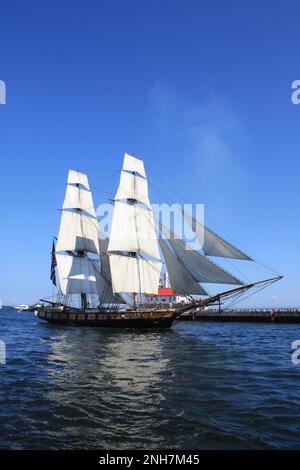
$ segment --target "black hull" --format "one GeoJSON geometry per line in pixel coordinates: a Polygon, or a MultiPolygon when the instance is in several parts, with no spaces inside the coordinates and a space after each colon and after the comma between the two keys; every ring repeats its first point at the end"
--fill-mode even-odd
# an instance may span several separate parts
{"type": "Polygon", "coordinates": [[[55,320],[47,320],[49,323],[69,325],[80,326],[100,327],[119,328],[138,328],[142,329],[149,328],[170,328],[174,320],[175,319],[144,320],[142,319],[132,320],[102,320],[90,321],[78,320],[67,322],[69,321],[55,320]]]}
{"type": "Polygon", "coordinates": [[[113,328],[124,328],[147,329],[170,328],[176,316],[173,313],[169,312],[165,314],[151,313],[146,314],[141,312],[127,313],[125,315],[117,314],[94,314],[82,313],[78,314],[58,313],[50,312],[50,308],[46,311],[40,311],[36,314],[39,318],[53,324],[76,326],[102,327],[113,328]]]}

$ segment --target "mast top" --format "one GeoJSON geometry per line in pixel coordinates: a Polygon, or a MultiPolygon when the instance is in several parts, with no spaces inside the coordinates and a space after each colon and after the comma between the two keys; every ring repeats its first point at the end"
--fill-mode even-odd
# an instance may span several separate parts
{"type": "Polygon", "coordinates": [[[143,160],[135,156],[133,156],[125,152],[124,156],[123,167],[122,169],[129,172],[134,173],[136,173],[141,176],[145,178],[146,178],[146,175],[143,160]]]}
{"type": "Polygon", "coordinates": [[[87,175],[83,173],[76,170],[69,170],[68,175],[67,184],[80,185],[82,185],[85,189],[90,190],[90,188],[87,175]]]}
{"type": "Polygon", "coordinates": [[[134,158],[138,160],[143,161],[142,159],[133,152],[134,153],[125,152],[124,156],[126,155],[130,157],[134,158]]]}

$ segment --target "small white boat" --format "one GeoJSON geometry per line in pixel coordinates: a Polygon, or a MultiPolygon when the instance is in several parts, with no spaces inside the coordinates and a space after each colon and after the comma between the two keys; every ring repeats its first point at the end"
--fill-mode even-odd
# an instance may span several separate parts
{"type": "Polygon", "coordinates": [[[20,304],[14,307],[14,308],[19,311],[24,311],[29,310],[29,306],[25,304],[20,304]]]}

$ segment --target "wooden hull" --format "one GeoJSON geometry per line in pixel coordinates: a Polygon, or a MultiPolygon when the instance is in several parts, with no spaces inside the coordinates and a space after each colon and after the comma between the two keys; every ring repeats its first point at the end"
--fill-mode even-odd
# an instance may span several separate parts
{"type": "Polygon", "coordinates": [[[81,326],[119,328],[148,328],[152,329],[161,328],[170,328],[175,319],[175,315],[173,311],[157,312],[144,312],[128,311],[123,313],[115,312],[108,313],[98,312],[89,313],[87,312],[60,312],[55,309],[47,308],[37,312],[37,317],[50,323],[81,326]]]}

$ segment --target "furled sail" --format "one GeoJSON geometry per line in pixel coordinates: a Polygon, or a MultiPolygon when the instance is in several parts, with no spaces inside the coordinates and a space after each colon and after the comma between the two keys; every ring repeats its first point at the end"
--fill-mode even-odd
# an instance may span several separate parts
{"type": "Polygon", "coordinates": [[[160,239],[159,241],[165,260],[167,268],[169,278],[173,289],[176,293],[181,294],[190,294],[207,295],[207,293],[183,264],[179,260],[175,254],[169,248],[164,240],[160,239]]]}
{"type": "Polygon", "coordinates": [[[162,264],[160,261],[151,261],[139,258],[116,254],[111,253],[109,257],[110,259],[110,265],[112,273],[112,282],[113,292],[144,293],[150,293],[157,292],[162,264]]]}
{"type": "Polygon", "coordinates": [[[125,154],[119,187],[116,195],[110,236],[108,246],[113,292],[148,293],[156,292],[158,288],[161,266],[160,256],[153,214],[148,196],[147,179],[143,162],[138,158],[125,154]]]}
{"type": "Polygon", "coordinates": [[[184,265],[193,275],[198,282],[242,285],[243,283],[238,279],[201,254],[183,241],[183,240],[170,237],[169,242],[177,256],[184,265]]]}
{"type": "Polygon", "coordinates": [[[202,249],[205,254],[211,256],[215,256],[235,259],[248,260],[252,260],[249,256],[244,253],[206,227],[205,227],[198,221],[194,218],[186,211],[184,211],[184,215],[186,219],[191,226],[196,229],[196,234],[203,234],[204,229],[204,243],[201,236],[197,237],[202,245],[202,249]]]}

